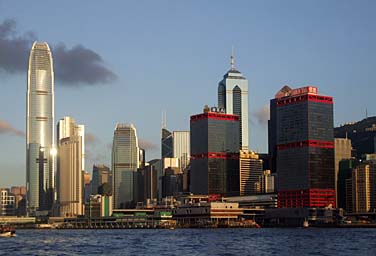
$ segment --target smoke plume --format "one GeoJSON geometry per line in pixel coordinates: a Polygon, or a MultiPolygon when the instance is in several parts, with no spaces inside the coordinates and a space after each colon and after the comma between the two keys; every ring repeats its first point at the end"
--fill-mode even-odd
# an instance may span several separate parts
{"type": "MultiPolygon", "coordinates": [[[[69,48],[63,43],[51,46],[54,63],[55,78],[58,83],[56,85],[75,86],[105,84],[113,82],[117,78],[116,74],[106,67],[103,58],[96,52],[81,45],[77,45],[69,48]]],[[[34,32],[29,32],[19,35],[16,20],[8,19],[0,23],[0,70],[10,73],[25,73],[27,70],[29,53],[34,40],[38,40],[34,32]]]]}

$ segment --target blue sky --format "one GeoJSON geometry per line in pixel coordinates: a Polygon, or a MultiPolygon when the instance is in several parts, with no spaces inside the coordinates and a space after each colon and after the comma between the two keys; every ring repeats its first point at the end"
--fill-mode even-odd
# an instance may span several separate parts
{"type": "MultiPolygon", "coordinates": [[[[319,93],[334,97],[335,125],[364,118],[366,107],[369,115],[375,115],[376,76],[374,70],[376,63],[376,30],[375,1],[335,1],[328,0],[306,1],[112,1],[61,1],[54,3],[47,1],[0,1],[0,24],[9,18],[16,22],[15,37],[33,32],[38,40],[46,41],[52,46],[63,43],[68,49],[80,45],[98,54],[103,60],[102,65],[116,75],[117,79],[111,82],[98,82],[93,84],[81,82],[67,84],[57,80],[55,84],[55,122],[66,115],[74,117],[77,122],[85,125],[90,138],[87,143],[88,157],[86,169],[90,172],[93,162],[110,164],[110,147],[114,127],[117,122],[134,123],[139,137],[147,147],[147,159],[157,158],[160,154],[160,138],[161,112],[166,110],[168,129],[173,130],[189,130],[189,115],[200,113],[205,104],[213,105],[217,104],[217,84],[229,68],[231,47],[235,47],[235,65],[249,80],[250,148],[260,152],[267,152],[266,106],[277,91],[285,84],[295,87],[314,85],[319,86],[319,93]]],[[[10,72],[0,68],[0,122],[13,126],[0,133],[0,187],[25,184],[25,138],[20,133],[25,132],[27,58],[24,71],[10,72]]]]}

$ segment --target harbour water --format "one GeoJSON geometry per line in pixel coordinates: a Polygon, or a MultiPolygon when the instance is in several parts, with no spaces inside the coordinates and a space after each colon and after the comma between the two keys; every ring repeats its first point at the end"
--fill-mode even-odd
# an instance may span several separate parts
{"type": "Polygon", "coordinates": [[[139,255],[227,255],[344,255],[376,255],[376,229],[360,229],[310,228],[306,229],[300,228],[291,229],[267,228],[263,229],[178,229],[174,230],[158,229],[88,230],[17,230],[17,237],[11,238],[0,238],[0,255],[139,255]]]}

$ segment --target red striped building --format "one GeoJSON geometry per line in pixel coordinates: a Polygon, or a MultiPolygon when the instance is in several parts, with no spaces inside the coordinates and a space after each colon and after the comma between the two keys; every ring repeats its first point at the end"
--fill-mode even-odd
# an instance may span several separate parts
{"type": "Polygon", "coordinates": [[[204,195],[213,194],[218,194],[224,196],[239,195],[239,116],[222,112],[216,108],[206,108],[202,114],[194,115],[190,118],[191,157],[190,184],[190,191],[195,194],[200,194],[204,195]]]}
{"type": "Polygon", "coordinates": [[[270,102],[269,141],[269,151],[272,161],[272,168],[277,174],[278,207],[325,207],[330,205],[335,206],[334,155],[333,112],[333,101],[332,97],[319,95],[317,87],[310,86],[294,89],[284,86],[270,102]]]}

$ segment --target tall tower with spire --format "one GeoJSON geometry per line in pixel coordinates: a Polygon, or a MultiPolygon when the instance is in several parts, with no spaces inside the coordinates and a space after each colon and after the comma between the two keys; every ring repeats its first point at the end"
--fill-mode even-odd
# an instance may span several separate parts
{"type": "Polygon", "coordinates": [[[231,62],[230,70],[224,75],[218,86],[218,107],[225,109],[226,114],[234,114],[239,116],[240,120],[240,150],[248,150],[249,142],[248,117],[248,80],[243,76],[241,72],[235,69],[234,53],[234,49],[232,49],[231,62]]]}

